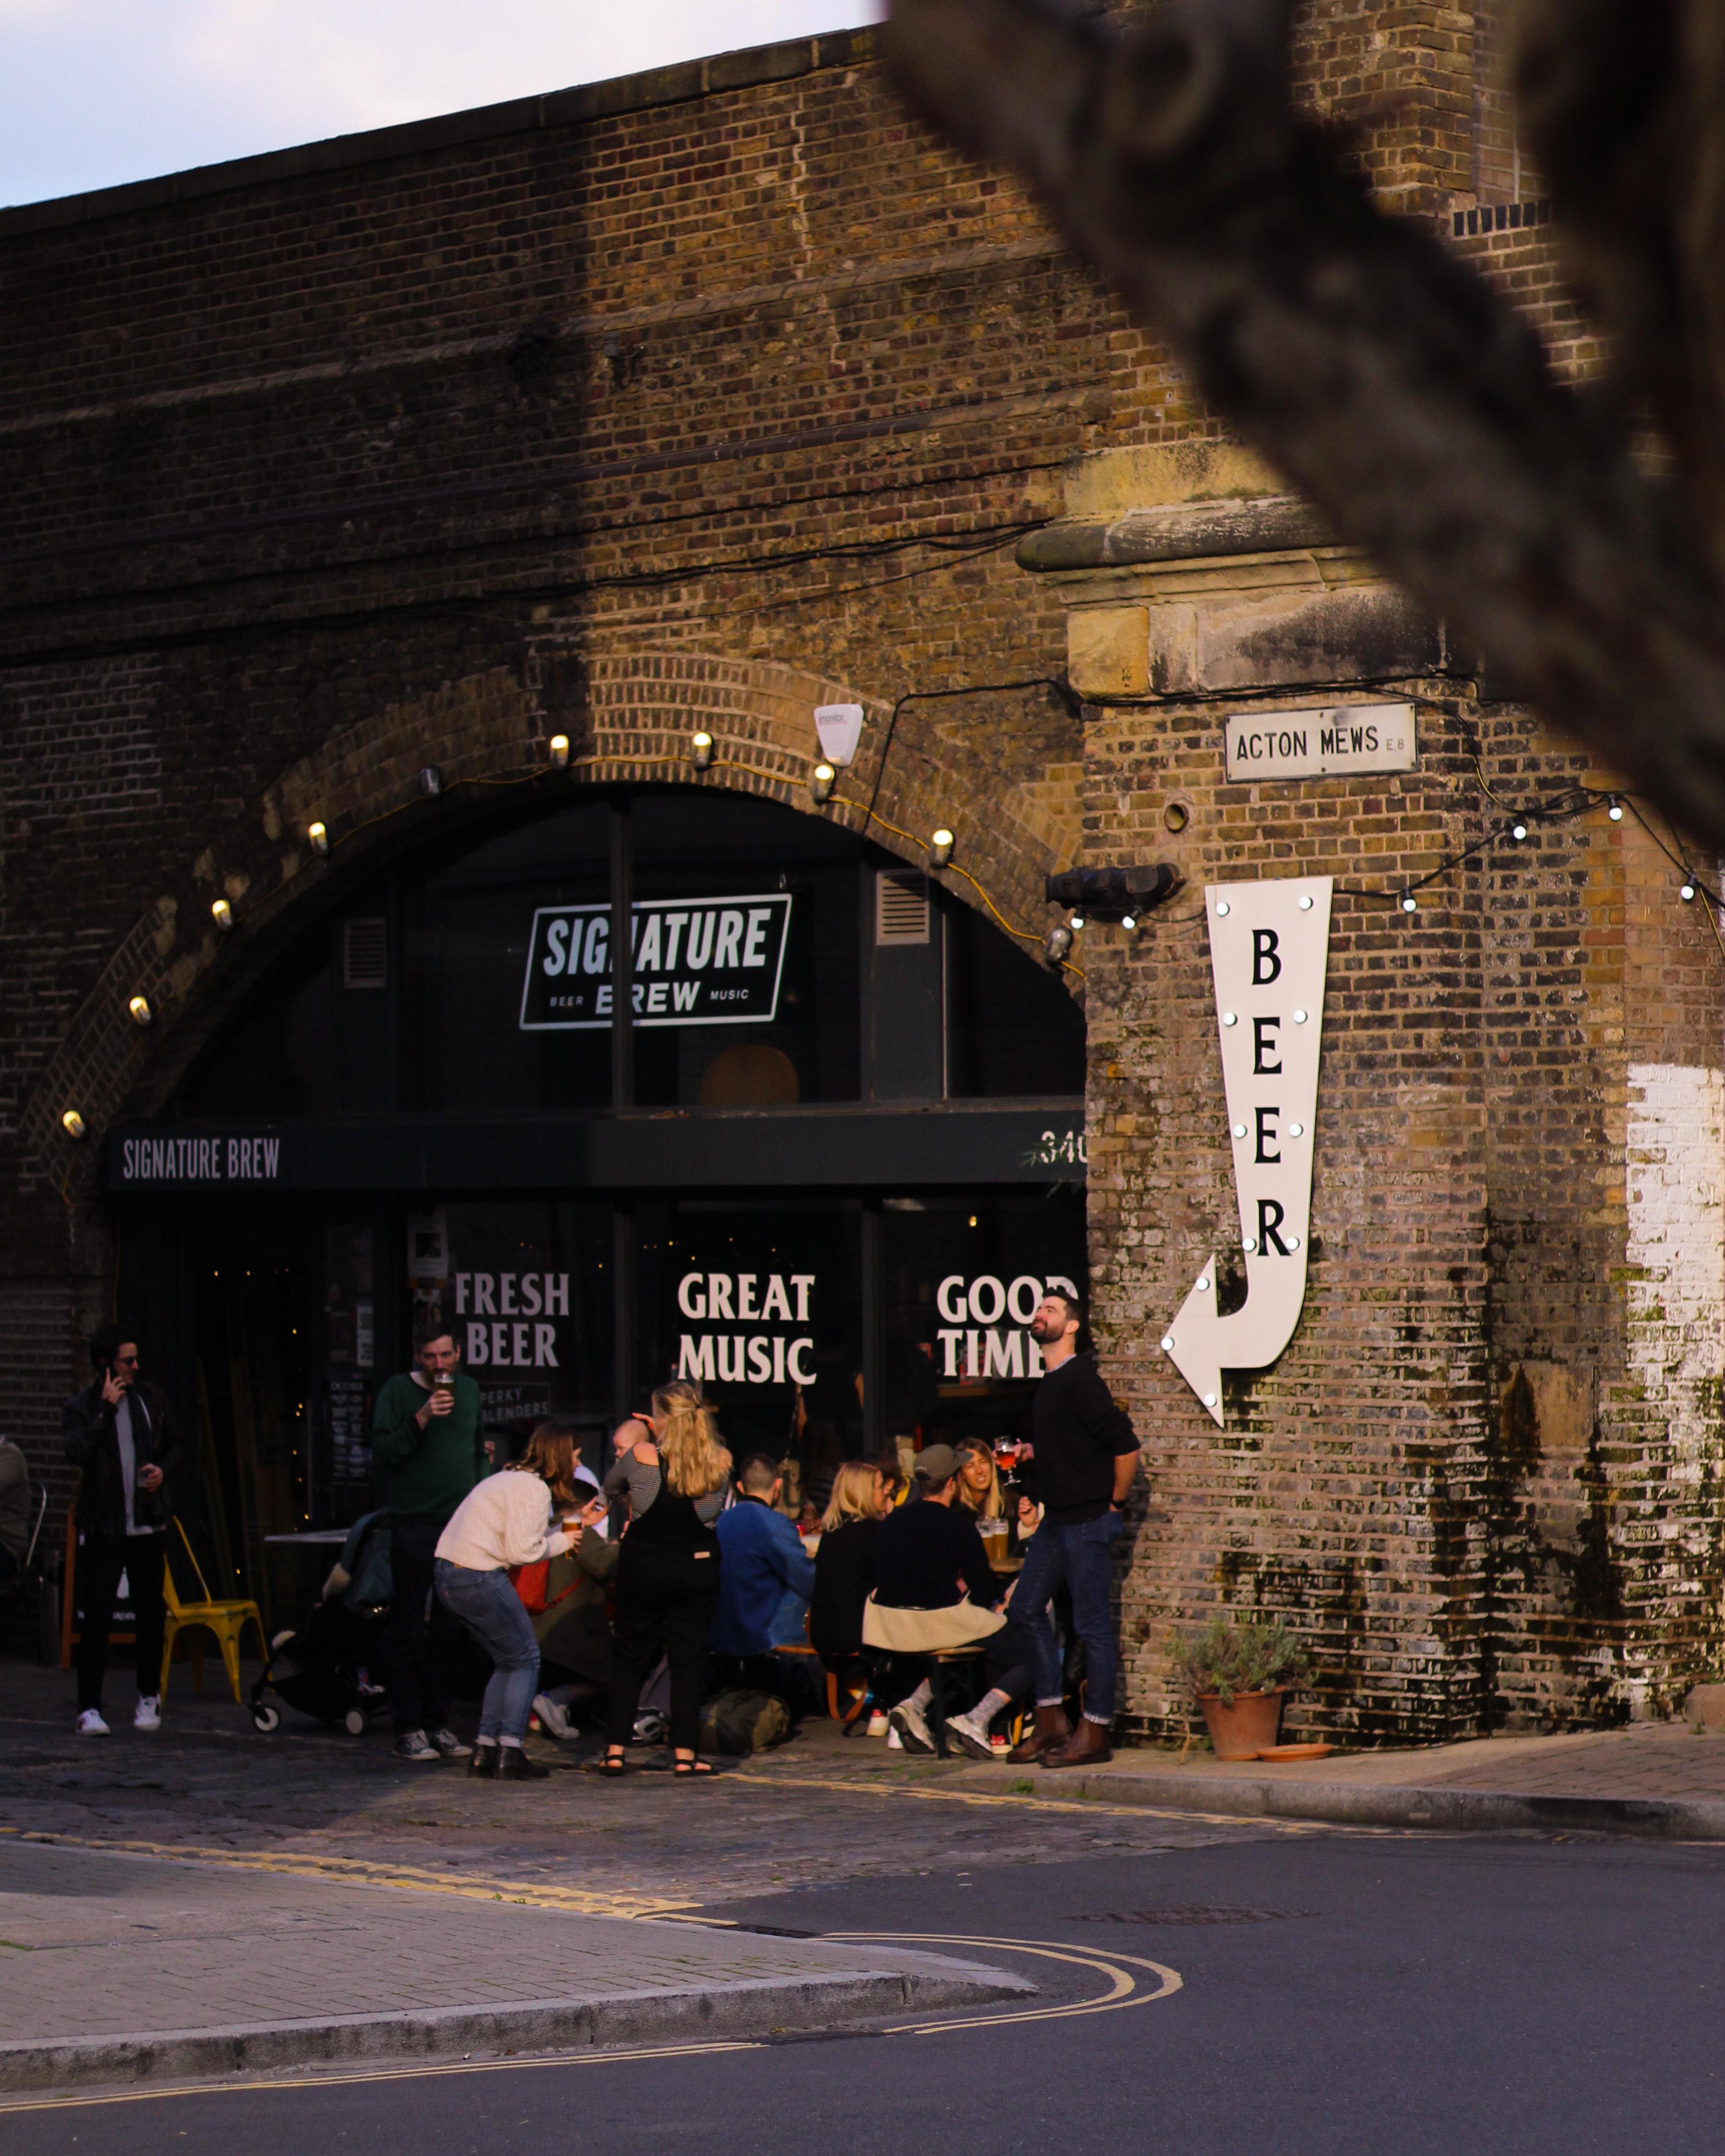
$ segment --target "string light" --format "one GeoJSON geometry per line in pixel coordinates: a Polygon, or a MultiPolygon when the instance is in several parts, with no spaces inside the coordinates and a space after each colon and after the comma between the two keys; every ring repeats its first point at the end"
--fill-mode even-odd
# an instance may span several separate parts
{"type": "Polygon", "coordinates": [[[131,1017],[135,1024],[141,1028],[148,1027],[153,1021],[154,1014],[146,997],[141,993],[133,995],[129,1000],[127,1007],[131,1017]]]}
{"type": "Polygon", "coordinates": [[[937,829],[932,834],[927,853],[927,860],[930,870],[937,871],[945,869],[950,862],[955,845],[955,837],[951,829],[943,826],[937,829]]]}
{"type": "Polygon", "coordinates": [[[86,1127],[84,1118],[75,1108],[69,1107],[63,1111],[60,1120],[63,1127],[69,1137],[75,1140],[80,1139],[85,1135],[86,1127]]]}
{"type": "Polygon", "coordinates": [[[562,769],[567,767],[570,759],[571,747],[569,737],[565,734],[559,733],[550,737],[547,746],[550,762],[554,768],[562,769]]]}
{"type": "Polygon", "coordinates": [[[235,924],[230,904],[225,897],[218,897],[212,902],[210,910],[212,917],[218,929],[225,932],[230,931],[235,924]]]}
{"type": "Polygon", "coordinates": [[[1680,896],[1685,902],[1692,901],[1697,895],[1697,888],[1693,882],[1686,880],[1680,888],[1680,896]]]}
{"type": "Polygon", "coordinates": [[[1622,821],[1625,813],[1622,804],[1615,797],[1611,797],[1607,811],[1609,819],[1615,823],[1622,821]]]}
{"type": "Polygon", "coordinates": [[[1511,835],[1517,843],[1524,840],[1527,835],[1527,825],[1523,822],[1518,820],[1512,824],[1511,835]]]}
{"type": "Polygon", "coordinates": [[[307,839],[314,852],[321,856],[328,855],[330,844],[326,826],[322,821],[313,821],[307,826],[307,839]]]}
{"type": "Polygon", "coordinates": [[[824,805],[831,796],[836,780],[836,772],[831,764],[824,761],[814,765],[809,773],[809,789],[815,805],[824,805]]]}
{"type": "Polygon", "coordinates": [[[690,744],[691,762],[696,772],[706,772],[712,764],[714,752],[714,740],[710,732],[701,730],[692,734],[690,744]]]}

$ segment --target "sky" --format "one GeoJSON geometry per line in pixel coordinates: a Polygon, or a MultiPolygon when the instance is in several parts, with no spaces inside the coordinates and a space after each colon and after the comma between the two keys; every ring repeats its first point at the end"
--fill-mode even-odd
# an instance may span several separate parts
{"type": "Polygon", "coordinates": [[[879,18],[872,0],[0,0],[0,204],[40,200],[629,73],[670,62],[851,26],[879,18]]]}

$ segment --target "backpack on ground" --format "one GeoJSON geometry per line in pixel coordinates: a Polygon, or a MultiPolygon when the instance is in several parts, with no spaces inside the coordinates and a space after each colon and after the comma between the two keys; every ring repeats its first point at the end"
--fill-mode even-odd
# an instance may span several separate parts
{"type": "Polygon", "coordinates": [[[700,1726],[700,1744],[706,1752],[731,1756],[743,1756],[772,1748],[785,1741],[791,1732],[791,1717],[783,1702],[768,1693],[756,1690],[732,1689],[718,1693],[704,1703],[700,1726]]]}

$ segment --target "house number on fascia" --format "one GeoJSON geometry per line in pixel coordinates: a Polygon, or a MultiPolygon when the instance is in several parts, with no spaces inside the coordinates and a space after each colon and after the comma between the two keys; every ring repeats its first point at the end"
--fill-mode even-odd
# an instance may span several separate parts
{"type": "Polygon", "coordinates": [[[1332,887],[1328,877],[1208,886],[1205,896],[1226,1102],[1248,1290],[1245,1306],[1225,1317],[1218,1315],[1214,1251],[1161,1344],[1219,1427],[1223,1425],[1221,1370],[1259,1369],[1275,1363],[1293,1337],[1303,1306],[1307,1276],[1316,1109],[1332,887]]]}

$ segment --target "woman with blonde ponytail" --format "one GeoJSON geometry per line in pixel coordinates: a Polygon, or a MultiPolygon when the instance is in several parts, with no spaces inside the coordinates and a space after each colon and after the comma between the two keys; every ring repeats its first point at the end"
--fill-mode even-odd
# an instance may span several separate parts
{"type": "Polygon", "coordinates": [[[711,1775],[711,1766],[697,1758],[696,1749],[706,1666],[708,1635],[718,1599],[719,1546],[713,1526],[725,1503],[732,1460],[719,1440],[715,1411],[693,1383],[676,1378],[655,1391],[649,1415],[634,1418],[616,1432],[617,1458],[603,1487],[609,1496],[629,1496],[632,1518],[619,1553],[614,1624],[614,1652],[603,1774],[622,1774],[642,1685],[662,1653],[669,1665],[673,1774],[680,1779],[711,1775]]]}

